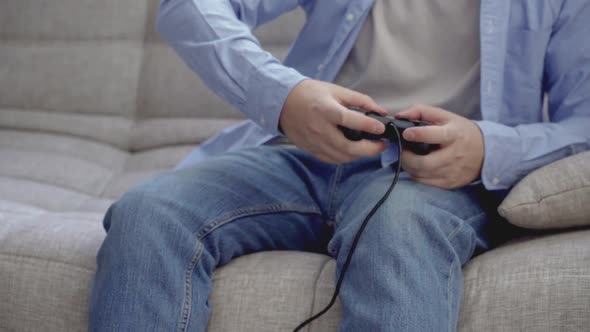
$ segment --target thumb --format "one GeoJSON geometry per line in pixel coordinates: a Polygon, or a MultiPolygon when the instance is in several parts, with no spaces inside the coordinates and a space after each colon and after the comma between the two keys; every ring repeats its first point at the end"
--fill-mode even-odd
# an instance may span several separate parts
{"type": "Polygon", "coordinates": [[[428,122],[432,124],[444,124],[451,120],[455,115],[455,114],[449,112],[442,109],[426,105],[414,105],[408,109],[399,113],[395,114],[395,118],[406,118],[412,120],[416,120],[428,122]]]}
{"type": "Polygon", "coordinates": [[[342,105],[347,106],[357,107],[369,111],[374,111],[379,113],[383,115],[388,115],[387,111],[375,102],[370,96],[348,89],[341,87],[337,87],[335,97],[342,105]]]}
{"type": "Polygon", "coordinates": [[[336,111],[331,113],[332,117],[332,122],[337,125],[354,130],[363,131],[368,133],[377,134],[377,135],[382,134],[385,130],[384,124],[377,120],[371,117],[369,117],[361,113],[350,110],[343,106],[335,102],[336,111]]]}

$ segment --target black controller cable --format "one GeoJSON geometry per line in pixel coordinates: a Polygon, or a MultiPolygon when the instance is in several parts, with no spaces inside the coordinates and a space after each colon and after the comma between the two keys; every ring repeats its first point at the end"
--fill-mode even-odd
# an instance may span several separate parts
{"type": "Polygon", "coordinates": [[[334,305],[339,294],[340,289],[344,279],[345,274],[349,266],[356,247],[361,236],[370,219],[389,196],[397,183],[401,169],[401,153],[402,151],[401,136],[397,128],[393,124],[392,126],[395,131],[397,139],[399,151],[399,156],[396,168],[393,164],[391,168],[395,167],[396,169],[393,181],[385,194],[376,204],[365,218],[355,236],[338,280],[330,302],[325,308],[305,321],[295,328],[294,332],[298,332],[304,327],[324,314],[334,305]]]}

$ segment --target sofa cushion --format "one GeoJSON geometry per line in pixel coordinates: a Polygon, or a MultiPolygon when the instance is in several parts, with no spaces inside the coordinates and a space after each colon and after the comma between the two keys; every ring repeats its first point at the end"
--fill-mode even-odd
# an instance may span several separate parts
{"type": "Polygon", "coordinates": [[[94,39],[99,40],[115,39],[120,40],[142,40],[145,34],[145,28],[146,14],[149,2],[144,0],[102,0],[98,2],[91,0],[73,0],[45,1],[41,3],[37,0],[9,0],[0,2],[0,39],[19,40],[65,40],[69,41],[94,39]]]}
{"type": "Polygon", "coordinates": [[[87,318],[87,300],[92,278],[94,274],[96,250],[104,237],[100,221],[103,213],[53,213],[37,208],[0,199],[0,277],[0,299],[0,331],[83,331],[87,318]]]}
{"type": "Polygon", "coordinates": [[[520,331],[535,332],[558,331],[587,331],[590,326],[590,252],[590,230],[585,230],[551,235],[525,237],[504,245],[475,258],[463,268],[464,284],[459,327],[459,331],[520,331]]]}
{"type": "Polygon", "coordinates": [[[15,130],[0,130],[0,194],[0,200],[22,203],[55,212],[94,211],[107,205],[105,201],[115,199],[132,186],[162,171],[173,168],[175,164],[193,149],[192,145],[169,146],[133,153],[105,144],[82,138],[40,132],[34,133],[15,130]]]}
{"type": "Polygon", "coordinates": [[[499,213],[504,217],[517,226],[534,229],[551,229],[590,225],[590,151],[569,157],[546,166],[531,173],[515,186],[499,208],[499,213]]]}

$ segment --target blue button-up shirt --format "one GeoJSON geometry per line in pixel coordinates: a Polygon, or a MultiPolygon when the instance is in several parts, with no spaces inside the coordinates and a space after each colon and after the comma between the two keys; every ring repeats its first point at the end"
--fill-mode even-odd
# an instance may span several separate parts
{"type": "MultiPolygon", "coordinates": [[[[333,81],[345,61],[375,0],[369,0],[162,0],[158,21],[158,32],[214,92],[247,115],[251,119],[227,129],[198,147],[181,163],[180,168],[223,152],[264,144],[277,136],[279,117],[285,99],[295,85],[306,78],[333,81]],[[262,49],[251,30],[299,6],[306,12],[306,22],[283,63],[262,49]]],[[[481,179],[488,190],[508,189],[529,172],[548,163],[590,148],[590,0],[480,0],[481,68],[481,121],[476,121],[484,137],[485,155],[481,179]],[[546,94],[548,114],[543,113],[543,101],[546,94]]],[[[395,161],[397,154],[393,146],[383,154],[384,165],[395,161]]]]}

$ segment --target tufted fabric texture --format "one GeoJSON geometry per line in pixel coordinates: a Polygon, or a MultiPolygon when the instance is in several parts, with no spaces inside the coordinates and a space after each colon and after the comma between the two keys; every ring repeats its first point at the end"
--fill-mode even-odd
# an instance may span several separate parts
{"type": "Polygon", "coordinates": [[[590,226],[590,175],[590,152],[584,152],[561,160],[533,172],[526,177],[511,191],[509,196],[502,203],[498,210],[501,215],[512,223],[521,227],[536,229],[557,229],[584,226],[590,226]]]}
{"type": "MultiPolygon", "coordinates": [[[[131,186],[171,167],[188,153],[192,147],[219,130],[243,117],[224,104],[203,85],[158,38],[153,26],[158,0],[64,0],[58,1],[0,0],[0,331],[82,331],[86,330],[88,293],[95,267],[95,255],[104,237],[101,220],[109,205],[131,186]]],[[[460,331],[585,331],[590,325],[590,231],[580,230],[523,239],[478,257],[464,268],[465,287],[460,331]]],[[[287,331],[328,302],[333,288],[334,262],[326,256],[291,252],[271,252],[251,255],[238,259],[217,271],[211,301],[213,309],[208,331],[287,331]]],[[[281,58],[297,33],[304,16],[299,10],[256,32],[266,48],[281,58]]],[[[335,331],[341,312],[339,305],[312,326],[310,331],[335,331]]]]}

